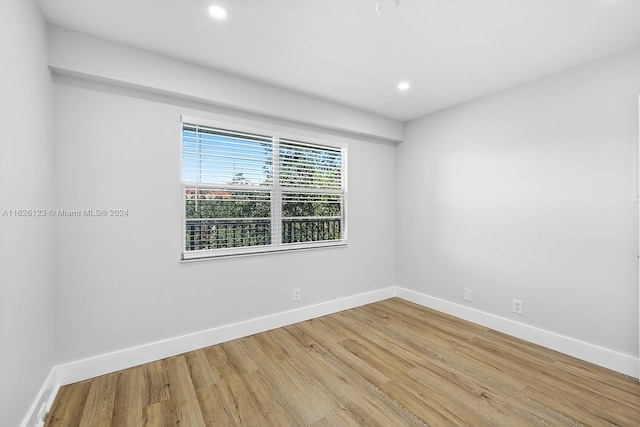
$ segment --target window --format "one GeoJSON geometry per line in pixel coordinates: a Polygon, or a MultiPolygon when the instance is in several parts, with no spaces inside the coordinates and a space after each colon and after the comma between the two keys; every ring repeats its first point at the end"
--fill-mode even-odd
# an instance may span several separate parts
{"type": "Polygon", "coordinates": [[[197,124],[191,121],[182,121],[182,171],[184,214],[184,237],[183,260],[341,245],[346,244],[346,149],[300,141],[294,138],[262,132],[235,130],[197,124]]]}

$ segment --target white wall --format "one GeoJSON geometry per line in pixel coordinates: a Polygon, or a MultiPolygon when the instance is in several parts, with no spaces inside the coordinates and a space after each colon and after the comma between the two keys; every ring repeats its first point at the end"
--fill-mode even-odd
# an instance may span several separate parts
{"type": "Polygon", "coordinates": [[[49,209],[54,205],[53,188],[53,152],[51,94],[51,81],[46,62],[45,24],[35,1],[15,0],[3,0],[0,4],[0,54],[3,60],[0,76],[0,356],[0,419],[2,425],[13,426],[19,425],[53,366],[54,341],[53,332],[54,315],[53,306],[54,283],[53,224],[51,218],[24,218],[2,215],[4,209],[49,209]]]}
{"type": "Polygon", "coordinates": [[[397,261],[398,284],[404,288],[637,358],[638,354],[638,262],[637,145],[638,95],[640,91],[640,49],[636,49],[407,123],[406,140],[397,147],[398,214],[397,261]],[[513,297],[524,301],[524,316],[510,312],[513,297]],[[472,288],[473,302],[463,301],[463,288],[472,288]]]}
{"type": "MultiPolygon", "coordinates": [[[[209,119],[216,119],[215,108],[62,77],[55,85],[56,135],[56,193],[58,209],[129,209],[129,216],[124,218],[57,218],[56,364],[60,364],[245,320],[389,287],[394,284],[395,209],[384,197],[393,195],[395,185],[395,148],[393,144],[328,135],[328,140],[348,141],[349,217],[349,247],[181,264],[180,116],[184,114],[209,119]],[[292,300],[292,288],[301,288],[302,300],[295,304],[292,300]]],[[[282,125],[271,119],[264,119],[267,123],[282,125]]]]}

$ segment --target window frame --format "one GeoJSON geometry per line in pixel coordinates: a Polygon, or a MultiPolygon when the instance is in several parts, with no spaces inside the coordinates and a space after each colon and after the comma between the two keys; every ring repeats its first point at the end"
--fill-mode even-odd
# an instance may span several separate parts
{"type": "MultiPolygon", "coordinates": [[[[266,123],[241,120],[230,122],[219,120],[204,119],[183,115],[180,119],[179,127],[180,131],[180,155],[181,168],[180,181],[182,212],[182,262],[233,257],[239,257],[327,248],[346,247],[347,243],[348,218],[347,211],[347,173],[348,169],[347,156],[348,144],[341,141],[334,141],[332,137],[313,131],[306,131],[286,126],[272,125],[266,123]],[[212,249],[188,250],[186,241],[187,231],[187,218],[185,198],[186,188],[192,188],[195,183],[185,182],[183,167],[183,132],[185,123],[237,132],[260,135],[266,135],[277,141],[274,147],[272,161],[274,165],[274,184],[271,188],[271,196],[278,201],[272,200],[272,208],[270,214],[272,229],[272,242],[267,245],[262,245],[212,249]],[[282,193],[301,190],[299,188],[282,186],[278,179],[277,174],[279,158],[278,147],[279,140],[293,141],[321,148],[325,147],[331,150],[339,150],[341,154],[341,190],[326,191],[341,195],[341,238],[334,240],[288,243],[283,243],[281,226],[283,218],[282,213],[282,193]],[[276,232],[281,234],[274,244],[273,238],[276,232]],[[277,223],[281,224],[275,231],[272,225],[277,223]]],[[[324,192],[324,190],[311,190],[311,192],[324,192]]]]}

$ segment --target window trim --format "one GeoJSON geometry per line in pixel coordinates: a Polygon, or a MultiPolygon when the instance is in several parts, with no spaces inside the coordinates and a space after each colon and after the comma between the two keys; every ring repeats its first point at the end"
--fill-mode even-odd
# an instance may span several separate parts
{"type": "MultiPolygon", "coordinates": [[[[348,242],[348,200],[347,175],[348,167],[347,144],[340,141],[333,141],[333,137],[314,131],[301,131],[291,127],[239,119],[237,123],[218,120],[204,119],[197,117],[182,115],[179,123],[181,171],[180,178],[182,213],[182,231],[181,235],[182,247],[181,262],[186,262],[213,259],[250,256],[340,247],[346,247],[348,242]],[[183,181],[182,166],[182,150],[183,127],[185,123],[197,124],[203,126],[271,136],[279,139],[299,141],[313,146],[333,148],[341,151],[342,168],[341,181],[342,209],[341,213],[342,231],[342,238],[338,240],[288,243],[282,243],[280,237],[277,244],[201,250],[186,251],[186,206],[184,197],[185,189],[193,184],[183,181]],[[332,142],[327,142],[330,138],[332,142]]],[[[283,192],[300,189],[277,185],[276,191],[281,199],[283,192]]],[[[277,156],[273,158],[274,163],[278,160],[277,156]]],[[[272,211],[271,215],[272,221],[275,215],[272,211]]]]}

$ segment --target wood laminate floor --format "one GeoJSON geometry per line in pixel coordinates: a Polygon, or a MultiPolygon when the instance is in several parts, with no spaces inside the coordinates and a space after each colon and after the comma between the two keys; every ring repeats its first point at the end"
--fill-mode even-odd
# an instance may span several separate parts
{"type": "Polygon", "coordinates": [[[46,420],[46,426],[291,426],[349,426],[358,425],[405,426],[640,426],[640,383],[635,379],[399,299],[394,298],[217,345],[62,387],[46,420]]]}

